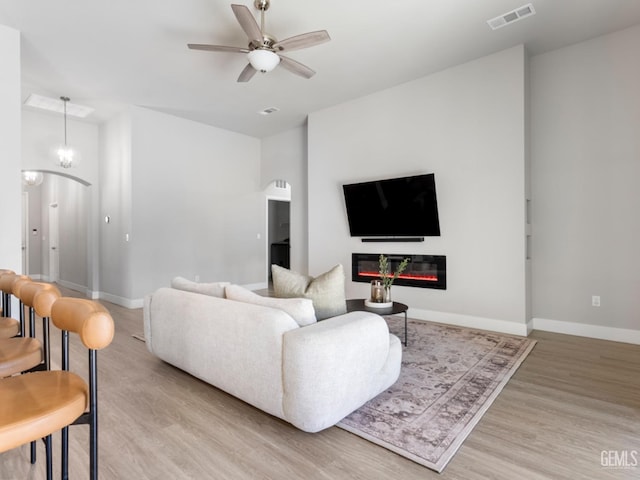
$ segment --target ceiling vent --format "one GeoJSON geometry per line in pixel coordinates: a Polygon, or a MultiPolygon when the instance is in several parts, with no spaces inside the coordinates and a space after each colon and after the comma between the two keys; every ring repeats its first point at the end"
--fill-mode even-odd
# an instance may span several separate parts
{"type": "MultiPolygon", "coordinates": [[[[24,101],[24,105],[55,112],[64,113],[65,109],[64,102],[60,99],[56,99],[35,94],[30,94],[28,98],[24,101]]],[[[70,102],[66,102],[66,112],[68,115],[83,118],[92,113],[94,109],[90,107],[72,103],[70,102]]]]}
{"type": "Polygon", "coordinates": [[[501,28],[507,25],[515,22],[535,14],[536,13],[532,4],[528,4],[498,16],[487,21],[488,25],[494,30],[501,28]]]}

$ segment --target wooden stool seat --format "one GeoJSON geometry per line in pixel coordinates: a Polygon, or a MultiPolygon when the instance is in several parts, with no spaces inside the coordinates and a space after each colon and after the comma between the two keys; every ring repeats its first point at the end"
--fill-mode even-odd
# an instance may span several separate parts
{"type": "Polygon", "coordinates": [[[43,349],[41,342],[35,338],[27,337],[17,337],[17,338],[0,339],[0,378],[7,377],[19,373],[24,372],[38,365],[44,360],[43,349]]]}
{"type": "Polygon", "coordinates": [[[80,376],[68,371],[47,371],[30,373],[4,379],[0,381],[0,415],[0,453],[44,437],[71,424],[84,413],[89,401],[89,393],[88,386],[80,376]]]}
{"type": "Polygon", "coordinates": [[[15,336],[20,333],[20,325],[19,321],[10,317],[0,317],[0,339],[7,339],[15,336]]]}

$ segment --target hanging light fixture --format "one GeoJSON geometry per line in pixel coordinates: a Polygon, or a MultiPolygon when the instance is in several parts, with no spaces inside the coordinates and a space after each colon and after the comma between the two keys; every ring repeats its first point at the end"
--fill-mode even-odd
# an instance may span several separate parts
{"type": "Polygon", "coordinates": [[[69,97],[61,96],[60,98],[64,103],[64,145],[59,148],[57,152],[59,160],[59,165],[64,168],[70,168],[73,162],[74,152],[72,148],[68,146],[67,141],[67,103],[70,99],[69,97]]]}
{"type": "Polygon", "coordinates": [[[29,186],[37,186],[43,183],[43,175],[41,172],[33,171],[23,171],[22,173],[23,177],[23,181],[24,185],[29,186]]]}

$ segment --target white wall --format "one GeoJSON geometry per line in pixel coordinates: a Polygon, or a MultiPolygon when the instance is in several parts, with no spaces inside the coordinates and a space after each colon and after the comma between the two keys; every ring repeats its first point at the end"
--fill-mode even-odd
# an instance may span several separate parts
{"type": "Polygon", "coordinates": [[[130,114],[126,112],[111,119],[100,127],[100,154],[99,231],[100,244],[99,248],[100,268],[99,275],[100,295],[113,302],[128,305],[132,289],[132,274],[130,258],[131,254],[129,246],[125,239],[125,234],[131,231],[131,121],[130,114]],[[104,220],[109,217],[109,224],[104,220]]]}
{"type": "Polygon", "coordinates": [[[532,124],[533,242],[533,301],[534,327],[640,343],[640,195],[638,185],[640,173],[640,68],[640,26],[531,58],[532,124]],[[601,307],[592,307],[592,295],[601,296],[601,307]]]}
{"type": "MultiPolygon", "coordinates": [[[[397,87],[311,114],[309,118],[309,164],[308,168],[309,200],[309,270],[312,275],[325,271],[337,263],[343,263],[350,281],[351,253],[442,254],[447,256],[448,287],[446,291],[393,286],[393,299],[409,304],[411,316],[526,334],[527,304],[525,245],[525,51],[519,46],[397,87]],[[430,172],[435,172],[442,237],[429,237],[421,244],[386,243],[369,245],[349,236],[341,189],[343,183],[430,172]]],[[[347,297],[364,297],[368,295],[369,285],[348,281],[347,297]]]]}
{"type": "Polygon", "coordinates": [[[2,63],[0,70],[0,141],[0,168],[2,183],[0,190],[0,205],[2,205],[2,233],[0,237],[0,269],[10,269],[21,273],[21,187],[20,164],[21,153],[20,64],[20,35],[18,31],[11,28],[0,25],[0,56],[2,63]]]}
{"type": "Polygon", "coordinates": [[[291,249],[290,253],[291,269],[303,273],[308,273],[308,247],[307,182],[307,126],[296,128],[261,140],[261,184],[265,186],[275,179],[285,179],[291,186],[290,225],[290,235],[291,249]]]}
{"type": "Polygon", "coordinates": [[[132,148],[131,152],[132,198],[132,220],[130,234],[132,285],[127,297],[137,299],[161,286],[166,286],[174,276],[180,275],[193,280],[197,277],[202,281],[227,281],[248,285],[265,282],[266,252],[264,246],[266,231],[265,203],[260,180],[260,143],[258,139],[142,108],[132,108],[132,148]]]}

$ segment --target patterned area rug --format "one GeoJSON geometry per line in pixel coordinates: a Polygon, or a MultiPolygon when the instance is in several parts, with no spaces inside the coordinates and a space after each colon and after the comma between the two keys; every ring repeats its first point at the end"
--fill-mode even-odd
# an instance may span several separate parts
{"type": "MultiPolygon", "coordinates": [[[[390,388],[341,421],[338,426],[436,471],[441,472],[510,378],[533,348],[536,342],[527,338],[409,319],[409,346],[404,348],[401,372],[398,381],[390,388]]],[[[396,317],[386,317],[391,331],[402,338],[403,321],[396,317]]]]}

